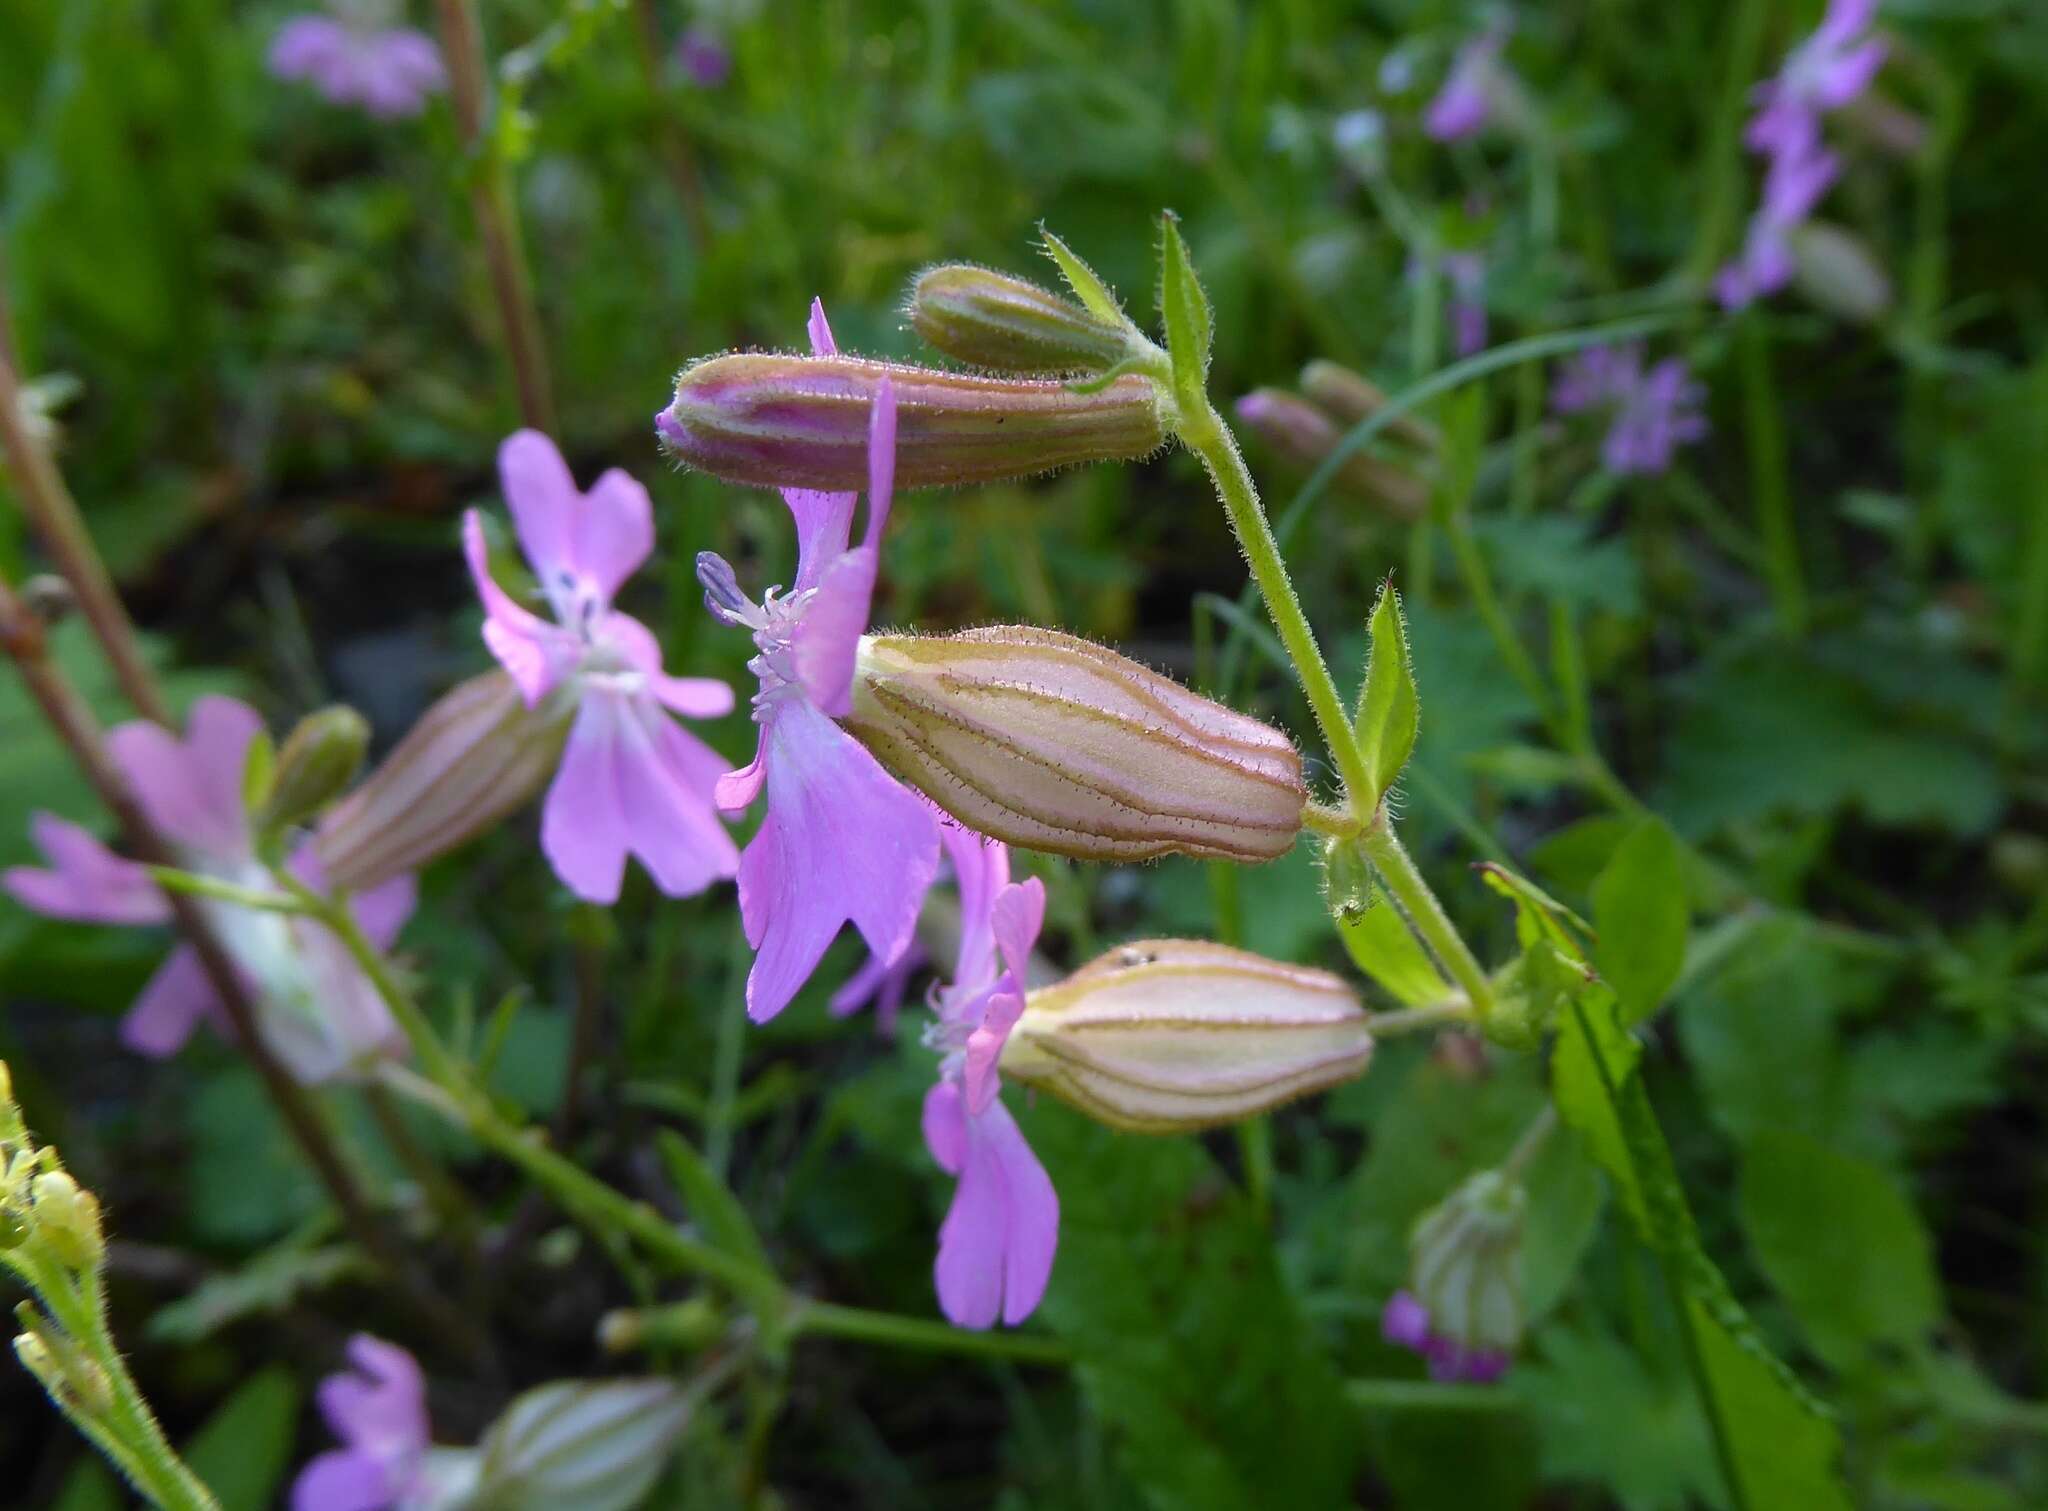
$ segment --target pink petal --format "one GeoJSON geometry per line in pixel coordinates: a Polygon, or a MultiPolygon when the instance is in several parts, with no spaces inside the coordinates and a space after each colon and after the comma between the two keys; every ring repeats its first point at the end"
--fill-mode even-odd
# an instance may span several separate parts
{"type": "Polygon", "coordinates": [[[1001,991],[990,994],[981,1008],[982,1022],[968,1037],[964,1054],[963,1087],[969,1112],[980,1117],[994,1104],[1000,1086],[997,1069],[1003,1048],[1025,1005],[1021,992],[1001,991]]]}
{"type": "Polygon", "coordinates": [[[596,587],[607,603],[626,579],[646,561],[654,547],[654,527],[651,500],[644,486],[622,470],[612,468],[600,476],[580,502],[571,521],[569,566],[596,587]]]}
{"type": "Polygon", "coordinates": [[[395,1490],[386,1467],[367,1455],[345,1450],[331,1450],[315,1457],[302,1469],[293,1484],[291,1495],[291,1511],[389,1511],[395,1506],[395,1490]]]}
{"type": "Polygon", "coordinates": [[[814,296],[809,316],[808,329],[813,355],[824,356],[837,354],[837,350],[826,316],[821,299],[814,296]]]}
{"type": "Polygon", "coordinates": [[[478,511],[466,511],[463,524],[464,550],[473,581],[487,612],[482,634],[489,649],[519,688],[529,708],[536,707],[572,667],[579,652],[560,629],[528,611],[507,595],[490,574],[487,547],[478,511]]]}
{"type": "Polygon", "coordinates": [[[700,779],[707,770],[723,772],[723,760],[673,723],[650,698],[619,707],[610,723],[619,744],[612,761],[623,811],[632,816],[629,845],[667,896],[689,896],[738,871],[738,851],[711,804],[713,784],[700,779]]]}
{"type": "Polygon", "coordinates": [[[800,489],[782,489],[782,495],[793,516],[798,538],[798,568],[794,586],[798,591],[814,586],[829,566],[841,558],[848,549],[852,521],[859,497],[854,492],[829,492],[800,489]]]}
{"type": "Polygon", "coordinates": [[[347,47],[349,39],[346,29],[338,20],[326,16],[302,15],[289,20],[277,33],[268,55],[268,68],[274,76],[286,79],[307,78],[330,60],[338,49],[347,47]]]}
{"type": "Polygon", "coordinates": [[[246,852],[246,825],[225,819],[213,809],[209,786],[175,735],[153,722],[138,719],[110,730],[105,743],[108,754],[127,779],[150,822],[173,843],[203,856],[238,857],[246,852]]]}
{"type": "Polygon", "coordinates": [[[967,1156],[967,1118],[964,1100],[958,1085],[950,1080],[940,1080],[931,1087],[922,1105],[921,1124],[925,1142],[935,1161],[948,1174],[959,1175],[967,1156]]]}
{"type": "Polygon", "coordinates": [[[224,831],[235,834],[239,845],[247,847],[247,823],[243,802],[243,777],[250,745],[265,729],[260,715],[251,707],[227,696],[209,695],[198,699],[188,715],[186,744],[196,783],[210,812],[224,831]]]}
{"type": "Polygon", "coordinates": [[[731,686],[719,679],[657,675],[649,678],[649,689],[661,703],[675,713],[698,719],[718,718],[730,713],[737,703],[731,686]]]}
{"type": "Polygon", "coordinates": [[[897,412],[892,382],[885,376],[878,385],[870,418],[869,457],[869,511],[864,541],[870,547],[877,546],[891,507],[897,430],[897,412]]]}
{"type": "Polygon", "coordinates": [[[389,948],[415,909],[418,895],[417,881],[413,873],[403,873],[385,882],[356,894],[351,898],[350,907],[358,923],[373,944],[381,950],[389,948]]]}
{"type": "Polygon", "coordinates": [[[575,538],[581,496],[568,467],[551,438],[536,429],[520,429],[500,444],[498,461],[501,484],[524,555],[551,601],[561,577],[576,575],[575,538]]]}
{"type": "Polygon", "coordinates": [[[760,793],[767,776],[767,742],[765,731],[758,741],[756,755],[747,767],[727,772],[717,780],[714,790],[714,804],[725,813],[738,813],[747,808],[760,793]]]}
{"type": "Polygon", "coordinates": [[[171,915],[169,904],[141,864],[116,856],[88,831],[50,814],[38,812],[31,821],[31,837],[50,863],[50,870],[19,866],[0,874],[0,886],[24,906],[45,915],[74,921],[134,925],[166,922],[171,915]]]}
{"type": "Polygon", "coordinates": [[[942,1227],[934,1275],[943,1312],[958,1326],[983,1330],[999,1318],[1013,1326],[1029,1316],[1044,1294],[1057,1242],[1058,1204],[1051,1182],[1006,1108],[994,1101],[985,1113],[967,1119],[965,1155],[954,1200],[942,1227]]]}
{"type": "Polygon", "coordinates": [[[769,813],[741,860],[738,882],[746,936],[759,952],[748,982],[749,1014],[762,1022],[782,1009],[810,974],[844,921],[853,921],[875,953],[891,959],[906,946],[937,863],[937,823],[923,801],[895,782],[864,748],[808,703],[792,698],[778,708],[764,735],[769,813]]]}
{"type": "Polygon", "coordinates": [[[1014,883],[1004,886],[994,899],[991,909],[992,931],[1006,965],[1020,985],[1027,976],[1030,954],[1042,929],[1046,907],[1046,896],[1043,881],[1033,877],[1020,884],[1014,883]]]}
{"type": "Polygon", "coordinates": [[[346,1351],[353,1371],[327,1376],[318,1389],[321,1411],[336,1435],[352,1446],[383,1457],[426,1448],[429,1438],[424,1376],[413,1356],[401,1347],[366,1333],[358,1333],[350,1338],[346,1351]]]}
{"type": "Polygon", "coordinates": [[[602,694],[584,697],[567,741],[562,761],[543,803],[542,848],[561,881],[583,900],[607,905],[617,901],[631,838],[615,766],[618,706],[614,698],[602,694]]]}
{"type": "Polygon", "coordinates": [[[870,547],[843,553],[825,570],[791,637],[791,648],[796,676],[810,702],[827,715],[841,718],[851,711],[851,689],[859,640],[867,628],[878,563],[876,554],[870,547]]]}
{"type": "Polygon", "coordinates": [[[217,1012],[216,995],[195,953],[183,945],[175,948],[146,985],[121,1022],[120,1039],[131,1050],[152,1058],[165,1058],[179,1050],[200,1018],[217,1012]]]}

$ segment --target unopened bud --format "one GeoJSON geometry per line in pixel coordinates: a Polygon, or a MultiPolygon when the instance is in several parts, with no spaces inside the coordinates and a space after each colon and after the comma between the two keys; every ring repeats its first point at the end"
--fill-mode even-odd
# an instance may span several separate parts
{"type": "Polygon", "coordinates": [[[904,488],[974,484],[1028,476],[1073,464],[1143,458],[1164,445],[1163,395],[1148,378],[1127,374],[1092,394],[1077,393],[1059,381],[956,373],[845,356],[734,354],[702,360],[678,375],[673,404],[656,418],[658,430],[678,460],[731,482],[762,486],[857,490],[869,485],[869,415],[880,383],[890,381],[898,413],[894,482],[904,488]]]}
{"type": "MultiPolygon", "coordinates": [[[[1300,375],[1301,392],[1340,426],[1355,425],[1383,410],[1389,402],[1387,394],[1371,380],[1345,366],[1322,358],[1307,362],[1300,375]]],[[[1434,451],[1441,443],[1441,433],[1429,423],[1405,412],[1389,421],[1385,433],[1402,438],[1423,449],[1434,451]]]]}
{"type": "Polygon", "coordinates": [[[973,830],[1011,844],[1087,859],[1137,861],[1174,853],[1247,861],[1275,859],[1294,845],[1306,800],[1299,754],[1285,735],[1090,641],[1034,627],[999,626],[943,636],[877,635],[860,640],[848,727],[887,768],[973,830]]]}
{"type": "Polygon", "coordinates": [[[32,1316],[26,1307],[17,1310],[17,1317],[29,1329],[12,1340],[18,1359],[61,1407],[93,1419],[104,1415],[112,1406],[112,1391],[104,1369],[81,1351],[74,1340],[46,1318],[32,1316]]]}
{"type": "Polygon", "coordinates": [[[1520,1182],[1500,1171],[1486,1170],[1471,1177],[1443,1202],[1420,1217],[1410,1239],[1410,1291],[1427,1313],[1429,1340],[1422,1348],[1440,1374],[1486,1379],[1500,1372],[1519,1344],[1523,1330],[1522,1247],[1525,1194],[1520,1182]]]}
{"type": "Polygon", "coordinates": [[[1059,984],[1032,993],[1002,1052],[1001,1072],[1057,1096],[1112,1127],[1137,1132],[1177,1132],[1239,1120],[1358,1076],[1368,1065],[1373,1045],[1366,1016],[1352,990],[1336,975],[1201,941],[1155,940],[1115,948],[1059,984]]]}
{"type": "Polygon", "coordinates": [[[1869,247],[1860,237],[1842,227],[1824,221],[1809,221],[1793,232],[1791,242],[1795,260],[1795,282],[1802,293],[1826,311],[1859,323],[1872,324],[1882,319],[1893,307],[1892,281],[1869,247]]]}
{"type": "MultiPolygon", "coordinates": [[[[1234,410],[1239,420],[1289,462],[1305,471],[1315,469],[1334,452],[1343,435],[1330,418],[1314,405],[1281,389],[1263,388],[1239,398],[1234,410]]],[[[1356,450],[1343,459],[1335,480],[1346,491],[1401,519],[1419,518],[1427,506],[1429,486],[1417,475],[1356,450]]]]}
{"type": "Polygon", "coordinates": [[[915,329],[930,346],[959,361],[999,371],[1028,372],[1100,371],[1123,359],[1128,349],[1128,333],[1068,300],[1023,279],[969,264],[947,264],[927,270],[914,284],[907,311],[915,329]]]}
{"type": "Polygon", "coordinates": [[[512,1402],[478,1445],[483,1459],[473,1504],[491,1506],[497,1511],[552,1511],[569,1506],[584,1511],[623,1511],[640,1503],[662,1470],[689,1413],[689,1401],[675,1386],[664,1380],[621,1380],[598,1383],[561,1382],[526,1391],[512,1402]]]}
{"type": "Polygon", "coordinates": [[[35,1236],[47,1246],[51,1254],[68,1269],[85,1270],[97,1267],[105,1256],[98,1201],[91,1192],[81,1189],[69,1174],[58,1169],[37,1176],[31,1186],[31,1212],[35,1236]]]}
{"type": "Polygon", "coordinates": [[[259,826],[269,831],[310,819],[343,793],[360,767],[370,739],[370,726],[360,713],[345,705],[334,705],[309,714],[298,723],[277,753],[269,793],[258,815],[259,826]]]}
{"type": "Polygon", "coordinates": [[[550,702],[529,710],[509,675],[494,669],[459,685],[433,704],[366,781],[325,816],[314,845],[327,883],[347,891],[370,888],[417,867],[494,825],[537,793],[557,764],[574,707],[550,702]]]}
{"type": "Polygon", "coordinates": [[[693,1352],[707,1346],[723,1334],[726,1325],[723,1313],[709,1297],[700,1295],[678,1303],[650,1308],[613,1310],[601,1317],[597,1333],[600,1344],[608,1353],[624,1353],[649,1348],[664,1348],[693,1352]]]}

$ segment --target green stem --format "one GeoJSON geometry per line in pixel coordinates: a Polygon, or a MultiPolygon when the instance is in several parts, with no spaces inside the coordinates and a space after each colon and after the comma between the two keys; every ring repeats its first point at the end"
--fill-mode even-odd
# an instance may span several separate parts
{"type": "Polygon", "coordinates": [[[1690,283],[1703,285],[1733,240],[1740,190],[1743,182],[1741,131],[1751,88],[1758,74],[1765,23],[1772,8],[1768,0],[1743,0],[1725,32],[1730,46],[1707,134],[1708,187],[1685,272],[1690,283]]]}
{"type": "Polygon", "coordinates": [[[1519,1179],[1543,1148],[1559,1124],[1559,1115],[1554,1103],[1547,1103],[1526,1128],[1499,1168],[1501,1174],[1510,1179],[1519,1179]]]}
{"type": "Polygon", "coordinates": [[[1464,994],[1482,1028],[1492,1016],[1495,1002],[1491,981],[1394,832],[1382,807],[1358,842],[1414,928],[1464,994]]]}
{"type": "Polygon", "coordinates": [[[1782,415],[1770,359],[1769,338],[1760,318],[1753,314],[1742,323],[1741,350],[1746,426],[1752,483],[1759,528],[1765,547],[1765,567],[1781,631],[1789,640],[1803,637],[1807,622],[1807,602],[1791,499],[1782,415]]]}
{"type": "Polygon", "coordinates": [[[1360,1409],[1411,1410],[1504,1411],[1517,1409],[1521,1401],[1516,1392],[1504,1386],[1389,1379],[1354,1379],[1344,1383],[1345,1398],[1360,1409]]]}
{"type": "Polygon", "coordinates": [[[1179,436],[1201,458],[1223,502],[1254,579],[1311,706],[1347,794],[1370,794],[1374,789],[1340,695],[1295,592],[1255,486],[1229,430],[1204,395],[1199,412],[1181,417],[1179,436]]]}
{"type": "Polygon", "coordinates": [[[310,911],[296,896],[274,890],[245,887],[170,866],[153,866],[149,868],[152,881],[165,890],[235,905],[253,910],[304,916],[310,911]]]}
{"type": "Polygon", "coordinates": [[[1474,1016],[1471,1004],[1462,997],[1416,1007],[1373,1013],[1367,1021],[1373,1038],[1381,1039],[1402,1035],[1470,1024],[1474,1016]]]}
{"type": "Polygon", "coordinates": [[[792,1337],[808,1332],[889,1344],[908,1349],[944,1352],[1059,1366],[1070,1361],[1070,1351],[1059,1340],[991,1331],[965,1331],[940,1322],[818,1302],[800,1303],[788,1322],[792,1337]]]}

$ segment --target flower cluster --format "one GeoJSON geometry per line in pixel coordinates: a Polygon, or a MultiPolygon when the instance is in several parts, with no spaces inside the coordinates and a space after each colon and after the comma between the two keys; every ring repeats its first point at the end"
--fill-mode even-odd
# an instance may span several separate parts
{"type": "Polygon", "coordinates": [[[338,7],[340,14],[304,14],[290,19],[275,36],[267,62],[275,77],[308,82],[332,103],[358,107],[373,117],[385,119],[420,115],[430,97],[448,87],[441,53],[430,38],[412,29],[379,25],[368,6],[359,4],[338,7]]]}
{"type": "Polygon", "coordinates": [[[1610,421],[1601,452],[1606,470],[1618,476],[1657,474],[1667,470],[1677,448],[1705,436],[1707,425],[1701,410],[1705,389],[1691,378],[1683,358],[1667,357],[1645,370],[1641,343],[1587,348],[1566,362],[1550,392],[1551,407],[1558,414],[1605,413],[1610,421]]]}
{"type": "Polygon", "coordinates": [[[1782,288],[1792,279],[1796,264],[1792,238],[1840,174],[1840,159],[1821,142],[1821,116],[1853,101],[1865,92],[1887,54],[1884,42],[1869,35],[1878,0],[1830,0],[1820,27],[1790,53],[1777,75],[1758,86],[1753,97],[1757,108],[1745,131],[1745,144],[1768,160],[1762,199],[1751,219],[1741,252],[1716,275],[1716,293],[1725,308],[1741,308],[1782,288]]]}

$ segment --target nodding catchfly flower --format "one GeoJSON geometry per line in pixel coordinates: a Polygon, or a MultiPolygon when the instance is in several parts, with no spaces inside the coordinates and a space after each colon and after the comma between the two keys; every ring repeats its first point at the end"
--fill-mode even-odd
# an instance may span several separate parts
{"type": "Polygon", "coordinates": [[[1500,57],[1510,34],[1509,23],[1503,18],[1466,42],[1458,51],[1446,81],[1424,110],[1423,124],[1426,134],[1438,141],[1454,141],[1475,135],[1484,128],[1495,112],[1494,96],[1499,89],[1500,57]]]}
{"type": "MultiPolygon", "coordinates": [[[[892,493],[897,414],[892,383],[884,380],[876,390],[868,421],[868,507],[862,544],[850,545],[856,493],[782,489],[798,530],[798,567],[789,592],[771,588],[758,605],[744,597],[732,567],[715,553],[701,553],[697,565],[707,609],[718,621],[749,630],[760,653],[748,663],[760,681],[752,712],[761,734],[753,763],[718,781],[717,804],[728,812],[741,811],[766,791],[768,812],[739,862],[738,883],[744,935],[757,953],[747,984],[748,1015],[761,1022],[781,1011],[812,972],[843,924],[852,921],[877,959],[894,963],[906,948],[938,863],[938,824],[928,806],[889,775],[866,749],[835,722],[850,713],[856,649],[868,620],[892,493]]],[[[809,325],[813,346],[823,356],[837,352],[821,305],[814,304],[809,325]]]]}
{"type": "Polygon", "coordinates": [[[1285,735],[1090,641],[1028,626],[999,626],[944,635],[871,634],[860,639],[847,727],[890,770],[965,825],[1006,842],[1086,859],[1133,861],[1175,853],[1243,861],[1271,860],[1289,850],[1300,830],[1306,797],[1299,754],[1285,735]]]}
{"type": "MultiPolygon", "coordinates": [[[[256,1008],[258,1033],[295,1078],[311,1084],[354,1072],[377,1057],[402,1055],[405,1042],[377,993],[331,931],[312,920],[201,900],[256,1008]]],[[[229,697],[207,696],[194,703],[183,739],[150,721],[133,721],[109,731],[106,751],[132,788],[146,816],[186,870],[235,885],[274,891],[244,800],[243,781],[250,748],[263,729],[257,712],[229,697]]],[[[73,921],[136,925],[166,924],[174,915],[169,901],[144,865],[115,855],[87,830],[46,813],[38,813],[30,831],[50,868],[13,867],[0,877],[0,886],[31,911],[73,921]]],[[[202,1018],[226,1032],[226,1015],[192,947],[180,944],[151,978],[121,1024],[121,1040],[136,1052],[159,1059],[176,1052],[202,1018]]],[[[415,906],[413,877],[401,873],[353,896],[350,905],[366,934],[381,947],[390,945],[415,906]]],[[[329,885],[313,847],[301,845],[287,863],[294,875],[316,889],[329,885]]]]}
{"type": "Polygon", "coordinates": [[[466,557],[486,610],[483,639],[531,708],[574,708],[573,722],[542,812],[542,848],[562,882],[586,902],[616,902],[628,854],[637,857],[669,896],[689,896],[736,872],[739,852],[714,809],[713,793],[728,764],[670,716],[717,717],[732,710],[732,689],[717,679],[666,676],[655,637],[639,621],[611,607],[613,596],[654,548],[652,504],[644,487],[621,470],[609,470],[584,494],[552,441],[538,431],[520,430],[499,448],[500,475],[520,545],[555,616],[551,623],[518,604],[492,577],[480,514],[469,510],[463,526],[466,557]]]}
{"type": "Polygon", "coordinates": [[[268,56],[268,68],[276,78],[306,81],[332,103],[355,106],[376,118],[400,118],[420,115],[431,96],[447,88],[447,74],[435,41],[416,30],[382,25],[389,7],[356,0],[333,7],[334,14],[303,14],[288,20],[276,35],[268,56]]]}
{"type": "Polygon", "coordinates": [[[1145,940],[1114,948],[1063,981],[1031,992],[1007,1039],[1001,1069],[1028,1086],[1047,1091],[1114,1129],[1144,1133],[1182,1132],[1237,1121],[1356,1077],[1366,1071],[1373,1049],[1370,1021],[1351,988],[1337,976],[1201,940],[1145,940]]]}
{"type": "Polygon", "coordinates": [[[1436,1380],[1490,1382],[1505,1373],[1520,1342],[1524,1321],[1521,1268],[1525,1191],[1518,1178],[1504,1170],[1484,1170],[1475,1175],[1418,1220],[1410,1238],[1410,1285],[1390,1298],[1382,1314],[1382,1334],[1388,1341],[1422,1355],[1436,1380]]]}
{"type": "Polygon", "coordinates": [[[1829,0],[1821,25],[1789,54],[1776,76],[1756,86],[1751,97],[1758,108],[1746,127],[1744,140],[1754,151],[1771,154],[1804,155],[1819,146],[1820,116],[1856,101],[1868,88],[1887,56],[1887,43],[1868,34],[1878,9],[1878,0],[1829,0]]]}
{"type": "Polygon", "coordinates": [[[1678,447],[1704,437],[1708,425],[1700,411],[1705,389],[1691,378],[1683,358],[1667,357],[1644,371],[1642,344],[1587,347],[1564,364],[1551,390],[1551,408],[1560,415],[1602,411],[1611,418],[1601,451],[1605,470],[1618,476],[1659,474],[1667,470],[1678,447]]]}
{"type": "Polygon", "coordinates": [[[1057,1243],[1059,1204],[1050,1179],[999,1095],[998,1063],[1023,1007],[1028,962],[1045,917],[1045,891],[1039,879],[1011,882],[1007,847],[948,822],[940,831],[960,891],[961,935],[952,980],[936,996],[936,1019],[926,1041],[940,1053],[939,1078],[924,1100],[922,1122],[925,1140],[935,1160],[958,1181],[942,1227],[934,1274],[942,1310],[957,1326],[979,1329],[1023,1322],[1037,1306],[1048,1283],[1057,1243]]]}

